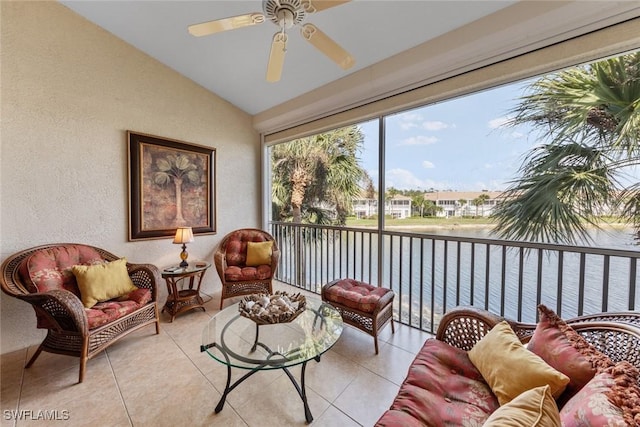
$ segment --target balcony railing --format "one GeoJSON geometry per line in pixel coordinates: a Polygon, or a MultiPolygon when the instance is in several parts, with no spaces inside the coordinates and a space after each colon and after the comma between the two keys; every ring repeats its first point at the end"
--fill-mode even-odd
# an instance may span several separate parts
{"type": "Polygon", "coordinates": [[[286,223],[271,223],[272,232],[282,251],[276,279],[303,289],[319,293],[322,285],[337,278],[348,277],[395,290],[394,315],[396,321],[434,333],[441,317],[449,309],[458,305],[474,305],[518,321],[535,322],[538,303],[544,303],[562,316],[569,317],[600,312],[635,310],[640,304],[640,294],[635,291],[639,281],[638,260],[640,252],[635,251],[437,235],[341,227],[333,227],[286,223]]]}

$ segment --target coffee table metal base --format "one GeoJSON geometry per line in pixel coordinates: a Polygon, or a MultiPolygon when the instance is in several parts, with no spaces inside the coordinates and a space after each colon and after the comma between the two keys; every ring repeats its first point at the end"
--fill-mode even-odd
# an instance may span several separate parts
{"type": "MultiPolygon", "coordinates": [[[[299,385],[296,379],[287,367],[280,367],[286,374],[294,386],[300,397],[304,405],[305,417],[307,424],[311,423],[313,419],[307,400],[305,384],[305,376],[307,361],[302,363],[301,374],[301,381],[299,385]]],[[[231,367],[230,363],[227,363],[227,379],[225,389],[220,400],[215,408],[215,413],[219,413],[223,408],[228,394],[240,384],[257,372],[261,370],[265,366],[269,364],[267,359],[263,365],[259,365],[252,369],[232,384],[231,383],[231,367]]],[[[263,344],[256,341],[256,344],[268,350],[271,356],[280,355],[280,353],[271,351],[265,346],[263,344]]],[[[219,348],[228,360],[227,353],[223,347],[214,343],[213,346],[219,348]]],[[[320,356],[314,358],[318,363],[320,360],[320,356]]]]}
{"type": "Polygon", "coordinates": [[[293,323],[292,331],[297,331],[298,340],[284,339],[277,339],[279,329],[275,325],[254,323],[253,336],[249,337],[245,332],[251,333],[251,328],[246,328],[246,323],[234,332],[232,341],[226,342],[228,329],[237,321],[244,318],[239,314],[235,314],[231,317],[225,317],[236,312],[237,308],[229,307],[213,317],[210,323],[211,329],[207,326],[203,334],[202,352],[206,351],[217,360],[227,366],[227,378],[224,391],[215,409],[215,413],[222,411],[229,393],[258,371],[282,369],[295,388],[303,403],[306,422],[310,424],[313,420],[307,398],[305,380],[307,363],[312,360],[320,362],[322,354],[332,346],[340,336],[343,328],[342,320],[338,311],[331,306],[315,300],[310,300],[306,310],[293,323]],[[248,370],[248,372],[231,384],[232,368],[248,370]],[[289,368],[301,365],[300,382],[295,378],[289,368]],[[261,337],[261,328],[276,328],[276,333],[272,330],[261,337]],[[216,329],[217,317],[222,317],[221,329],[216,329]],[[236,338],[240,332],[241,342],[249,345],[238,346],[236,338]],[[274,347],[278,349],[287,348],[288,350],[273,351],[274,347]]]}

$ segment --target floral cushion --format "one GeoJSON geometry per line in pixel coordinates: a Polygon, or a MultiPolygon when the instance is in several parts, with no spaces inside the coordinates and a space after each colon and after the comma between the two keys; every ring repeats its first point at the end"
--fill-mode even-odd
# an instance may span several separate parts
{"type": "Polygon", "coordinates": [[[131,292],[116,299],[115,301],[121,302],[126,301],[132,301],[136,302],[140,307],[148,303],[152,299],[151,290],[146,288],[138,288],[131,292]]]}
{"type": "Polygon", "coordinates": [[[242,230],[237,230],[231,233],[227,238],[225,249],[226,255],[226,262],[228,266],[245,266],[246,262],[247,246],[247,242],[263,242],[268,240],[264,233],[260,230],[248,229],[240,229],[242,230]]]}
{"type": "MultiPolygon", "coordinates": [[[[88,319],[89,329],[93,329],[113,321],[137,310],[142,305],[130,300],[123,301],[110,301],[97,303],[91,308],[85,309],[88,319]]],[[[150,298],[150,291],[145,289],[149,294],[149,300],[150,298]]]]}
{"type": "MultiPolygon", "coordinates": [[[[81,299],[81,295],[72,269],[73,265],[92,265],[103,264],[105,260],[93,247],[82,245],[68,244],[37,250],[23,261],[19,268],[19,273],[30,292],[44,292],[56,289],[62,289],[70,291],[81,299]]],[[[85,309],[88,319],[89,329],[93,329],[124,316],[136,310],[151,301],[152,295],[150,290],[140,288],[118,298],[97,304],[89,309],[85,309]]],[[[51,327],[48,316],[37,313],[37,328],[47,328],[51,327]]]]}
{"type": "Polygon", "coordinates": [[[62,245],[36,251],[23,261],[19,269],[21,277],[31,293],[44,292],[55,289],[65,289],[80,297],[80,293],[74,276],[71,269],[74,265],[91,265],[104,263],[104,259],[94,248],[82,245],[62,245]]]}
{"type": "Polygon", "coordinates": [[[330,302],[334,302],[366,313],[373,313],[377,305],[379,300],[391,290],[386,288],[378,287],[352,279],[342,279],[323,289],[323,298],[330,302]]]}
{"type": "Polygon", "coordinates": [[[500,405],[479,372],[470,361],[465,351],[434,339],[428,339],[418,353],[390,409],[383,414],[375,426],[481,426],[486,420],[500,405]]]}
{"type": "Polygon", "coordinates": [[[268,279],[272,276],[271,265],[261,265],[257,267],[246,267],[232,266],[228,267],[225,271],[225,280],[233,282],[238,281],[263,280],[268,279]]]}
{"type": "Polygon", "coordinates": [[[613,427],[640,426],[640,389],[637,384],[638,370],[628,362],[624,361],[605,369],[600,372],[566,403],[559,413],[563,427],[598,427],[602,426],[613,427]]]}
{"type": "Polygon", "coordinates": [[[552,311],[542,304],[538,306],[540,318],[535,331],[527,347],[531,351],[539,356],[547,363],[555,369],[568,376],[570,380],[565,390],[558,399],[558,406],[561,407],[586,384],[594,377],[597,368],[606,368],[612,366],[613,362],[605,355],[592,346],[552,311]]]}

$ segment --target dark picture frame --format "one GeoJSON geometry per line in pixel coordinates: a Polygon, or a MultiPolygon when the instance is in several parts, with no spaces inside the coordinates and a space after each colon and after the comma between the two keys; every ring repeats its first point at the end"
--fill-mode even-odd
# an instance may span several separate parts
{"type": "Polygon", "coordinates": [[[194,234],[216,234],[215,148],[197,145],[162,137],[127,131],[129,177],[128,181],[129,205],[129,240],[156,239],[174,236],[177,227],[191,226],[194,234]]]}

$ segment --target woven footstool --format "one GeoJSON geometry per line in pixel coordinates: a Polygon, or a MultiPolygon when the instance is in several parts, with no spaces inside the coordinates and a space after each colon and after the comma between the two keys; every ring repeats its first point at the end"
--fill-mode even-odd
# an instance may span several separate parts
{"type": "Polygon", "coordinates": [[[338,279],[323,286],[321,294],[322,300],[334,306],[341,314],[344,322],[357,328],[374,337],[375,354],[378,354],[378,344],[377,337],[380,330],[390,322],[393,334],[395,331],[393,321],[393,307],[392,303],[395,295],[392,290],[375,286],[352,279],[338,279]]]}

